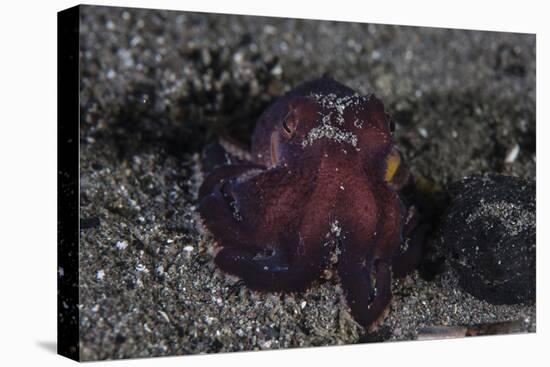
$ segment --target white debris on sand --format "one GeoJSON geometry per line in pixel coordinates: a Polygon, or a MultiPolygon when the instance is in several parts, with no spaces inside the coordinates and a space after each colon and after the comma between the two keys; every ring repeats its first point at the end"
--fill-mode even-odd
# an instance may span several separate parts
{"type": "Polygon", "coordinates": [[[117,241],[115,245],[118,248],[116,249],[122,250],[126,249],[128,247],[128,243],[127,242],[123,240],[124,241],[117,241]]]}
{"type": "Polygon", "coordinates": [[[519,156],[520,150],[520,146],[516,143],[509,151],[505,159],[505,164],[510,164],[516,161],[517,157],[519,156]]]}
{"type": "Polygon", "coordinates": [[[96,271],[96,278],[97,280],[101,280],[105,277],[105,273],[103,269],[96,271]]]}

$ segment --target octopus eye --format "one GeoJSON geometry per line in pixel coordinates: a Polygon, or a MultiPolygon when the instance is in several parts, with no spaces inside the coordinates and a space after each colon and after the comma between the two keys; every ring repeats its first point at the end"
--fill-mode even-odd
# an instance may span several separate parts
{"type": "Polygon", "coordinates": [[[282,124],[283,130],[289,135],[293,134],[291,129],[288,125],[286,120],[284,120],[282,124]]]}
{"type": "Polygon", "coordinates": [[[282,123],[281,124],[283,135],[287,137],[288,138],[292,136],[296,131],[296,130],[298,123],[298,118],[297,113],[295,109],[291,109],[286,115],[283,119],[282,123]]]}

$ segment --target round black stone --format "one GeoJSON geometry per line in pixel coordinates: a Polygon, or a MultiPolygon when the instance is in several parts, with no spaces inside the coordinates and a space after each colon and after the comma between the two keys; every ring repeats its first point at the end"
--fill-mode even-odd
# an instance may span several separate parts
{"type": "Polygon", "coordinates": [[[459,276],[459,285],[470,294],[493,304],[511,304],[534,301],[536,293],[535,281],[536,277],[536,195],[535,182],[509,176],[492,174],[467,177],[459,182],[452,184],[449,189],[450,201],[440,229],[442,248],[450,263],[459,276]]]}

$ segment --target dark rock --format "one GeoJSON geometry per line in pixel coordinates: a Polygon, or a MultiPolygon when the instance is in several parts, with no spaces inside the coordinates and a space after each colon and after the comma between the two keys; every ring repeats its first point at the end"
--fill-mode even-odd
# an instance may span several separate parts
{"type": "Polygon", "coordinates": [[[391,328],[385,327],[379,327],[379,328],[372,332],[364,334],[360,337],[357,343],[359,344],[362,343],[377,343],[386,341],[390,339],[392,332],[391,328]]]}
{"type": "Polygon", "coordinates": [[[220,352],[223,347],[223,343],[217,339],[214,339],[211,344],[212,351],[215,352],[220,352]]]}
{"type": "Polygon", "coordinates": [[[534,302],[536,293],[535,286],[535,248],[536,226],[535,182],[509,176],[492,174],[483,176],[472,176],[450,186],[450,202],[440,229],[440,237],[442,241],[442,248],[452,266],[458,274],[460,286],[476,297],[494,304],[513,304],[523,302],[534,302]]]}
{"type": "Polygon", "coordinates": [[[100,223],[100,219],[97,217],[90,217],[88,218],[81,218],[80,221],[80,228],[81,230],[99,227],[100,223]]]}
{"type": "Polygon", "coordinates": [[[117,334],[115,338],[115,342],[116,344],[120,344],[124,343],[127,339],[127,337],[125,335],[117,334]]]}
{"type": "Polygon", "coordinates": [[[495,62],[495,69],[497,72],[501,72],[508,76],[523,77],[526,70],[524,65],[525,63],[521,54],[521,51],[517,49],[508,44],[501,44],[497,50],[495,62]]]}

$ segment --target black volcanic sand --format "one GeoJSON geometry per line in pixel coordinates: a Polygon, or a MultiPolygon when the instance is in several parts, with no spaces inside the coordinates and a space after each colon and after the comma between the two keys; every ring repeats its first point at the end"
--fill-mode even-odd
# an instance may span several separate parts
{"type": "Polygon", "coordinates": [[[219,134],[228,134],[247,143],[256,119],[273,98],[301,82],[326,73],[362,93],[374,92],[397,121],[396,138],[414,172],[432,179],[444,186],[473,173],[497,172],[535,180],[535,37],[530,35],[284,19],[93,7],[82,7],[80,88],[81,106],[81,195],[80,294],[81,358],[87,360],[330,345],[375,341],[416,339],[421,327],[453,326],[520,319],[520,331],[535,331],[535,305],[496,305],[476,299],[458,288],[456,276],[444,262],[431,277],[416,272],[402,282],[395,281],[390,314],[375,333],[367,335],[351,318],[340,301],[341,291],[335,279],[320,281],[304,294],[288,295],[251,293],[242,283],[217,271],[212,262],[210,237],[201,231],[196,210],[196,193],[202,179],[197,170],[201,148],[219,134]]]}

